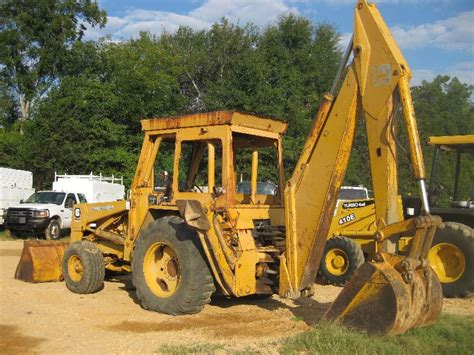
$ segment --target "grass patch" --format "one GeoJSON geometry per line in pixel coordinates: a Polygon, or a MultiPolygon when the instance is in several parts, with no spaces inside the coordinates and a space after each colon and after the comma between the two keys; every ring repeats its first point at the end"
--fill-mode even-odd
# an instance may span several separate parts
{"type": "Polygon", "coordinates": [[[197,344],[185,345],[164,345],[159,349],[158,353],[163,354],[187,354],[191,353],[196,354],[204,354],[215,353],[218,351],[224,351],[225,349],[224,345],[219,344],[195,343],[197,344]]]}
{"type": "Polygon", "coordinates": [[[335,324],[319,324],[309,331],[284,340],[280,349],[280,353],[287,354],[297,353],[328,354],[407,354],[474,354],[474,320],[468,317],[443,314],[437,323],[431,326],[413,329],[403,334],[394,336],[370,336],[366,334],[355,332],[335,324]]]}

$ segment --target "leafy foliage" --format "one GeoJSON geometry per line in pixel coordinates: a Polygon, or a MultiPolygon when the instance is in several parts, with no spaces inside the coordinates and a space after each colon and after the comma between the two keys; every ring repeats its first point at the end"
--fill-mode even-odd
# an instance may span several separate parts
{"type": "MultiPolygon", "coordinates": [[[[27,0],[18,2],[17,7],[24,13],[19,19],[12,12],[14,7],[10,1],[0,7],[3,15],[2,48],[0,55],[3,63],[2,76],[8,80],[0,85],[1,140],[0,165],[33,170],[37,187],[47,188],[55,171],[73,173],[99,172],[124,175],[127,183],[131,183],[142,140],[140,119],[207,111],[232,109],[288,120],[289,129],[284,142],[286,176],[290,175],[298,158],[323,94],[330,88],[341,55],[338,45],[338,34],[332,26],[325,24],[313,24],[308,19],[291,14],[282,17],[275,23],[263,29],[250,25],[240,26],[223,19],[207,30],[196,31],[186,27],[157,36],[142,32],[138,38],[116,43],[103,39],[98,41],[80,42],[84,23],[102,26],[106,15],[91,1],[37,2],[26,10],[27,0]],[[18,134],[18,113],[21,106],[11,88],[31,99],[48,86],[47,94],[40,97],[30,120],[24,123],[24,137],[18,134]],[[34,13],[43,14],[47,7],[52,14],[27,20],[34,13]],[[51,29],[63,25],[55,38],[51,39],[51,29]],[[44,31],[30,32],[43,21],[44,31]],[[11,75],[15,69],[23,75],[11,75]],[[10,43],[20,40],[16,47],[10,43]]],[[[473,107],[470,99],[473,88],[448,77],[440,77],[412,89],[423,145],[430,134],[464,134],[474,131],[473,107]]],[[[363,121],[357,129],[354,149],[346,177],[346,184],[371,186],[363,121]]],[[[400,186],[403,193],[416,192],[406,160],[400,152],[403,167],[400,173],[400,186]]],[[[441,170],[439,191],[451,184],[453,179],[446,164],[441,170]]],[[[263,164],[261,180],[275,180],[274,171],[263,164]]],[[[269,152],[262,151],[261,161],[274,161],[269,152]]],[[[472,175],[472,159],[469,163],[464,181],[472,175]]],[[[425,146],[428,160],[432,150],[425,146]]]]}
{"type": "Polygon", "coordinates": [[[21,119],[28,118],[30,107],[33,100],[42,96],[62,73],[64,66],[70,55],[70,48],[73,43],[81,39],[86,29],[86,24],[93,26],[105,26],[106,18],[105,11],[99,9],[97,3],[91,0],[78,1],[74,0],[61,1],[49,0],[8,0],[2,2],[0,6],[0,68],[0,76],[7,85],[12,96],[18,98],[21,109],[21,119]]]}

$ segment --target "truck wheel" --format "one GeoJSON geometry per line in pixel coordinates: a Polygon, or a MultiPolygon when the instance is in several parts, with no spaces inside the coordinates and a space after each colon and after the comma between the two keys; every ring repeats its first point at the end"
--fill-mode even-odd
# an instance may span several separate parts
{"type": "Polygon", "coordinates": [[[474,293],[474,236],[473,229],[465,225],[454,222],[444,222],[437,231],[434,237],[433,243],[428,255],[432,269],[436,274],[442,285],[443,293],[445,297],[465,297],[474,293]]]}
{"type": "Polygon", "coordinates": [[[365,261],[361,247],[354,241],[346,237],[332,237],[327,241],[321,261],[319,273],[321,277],[326,283],[338,286],[342,286],[346,284],[355,272],[365,261]]]}
{"type": "Polygon", "coordinates": [[[136,242],[132,262],[133,283],[136,288],[136,294],[143,308],[168,314],[177,315],[197,313],[201,311],[206,304],[210,303],[211,296],[215,290],[213,278],[205,259],[200,242],[195,232],[187,227],[182,219],[176,216],[168,216],[159,219],[152,223],[139,237],[136,242]]]}
{"type": "Polygon", "coordinates": [[[45,238],[48,240],[56,240],[60,239],[61,235],[61,227],[59,221],[56,219],[52,219],[48,225],[45,231],[45,238]]]}
{"type": "Polygon", "coordinates": [[[97,292],[103,287],[105,269],[102,253],[94,243],[87,241],[78,241],[71,244],[67,249],[64,255],[62,266],[64,279],[68,289],[74,293],[85,294],[97,292]]]}
{"type": "Polygon", "coordinates": [[[5,229],[5,233],[7,238],[12,239],[16,239],[18,237],[18,233],[15,230],[11,229],[5,229]]]}

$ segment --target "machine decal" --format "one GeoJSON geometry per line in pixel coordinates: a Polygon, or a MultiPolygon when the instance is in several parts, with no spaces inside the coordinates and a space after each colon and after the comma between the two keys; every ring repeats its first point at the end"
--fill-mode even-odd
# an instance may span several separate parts
{"type": "Polygon", "coordinates": [[[344,202],[342,207],[345,209],[359,208],[368,206],[374,204],[374,200],[364,200],[362,201],[356,201],[344,202]]]}
{"type": "Polygon", "coordinates": [[[356,219],[356,217],[354,213],[352,213],[339,219],[339,225],[342,225],[349,222],[357,220],[356,219]]]}

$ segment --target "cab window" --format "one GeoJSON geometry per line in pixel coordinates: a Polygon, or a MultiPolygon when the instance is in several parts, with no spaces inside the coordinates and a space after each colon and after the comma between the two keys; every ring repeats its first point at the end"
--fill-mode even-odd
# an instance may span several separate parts
{"type": "Polygon", "coordinates": [[[214,189],[222,187],[222,144],[220,140],[202,140],[198,141],[185,141],[181,142],[181,155],[179,160],[178,189],[181,192],[212,193],[214,189]]]}
{"type": "Polygon", "coordinates": [[[74,194],[69,193],[66,198],[65,201],[65,207],[68,208],[72,208],[74,204],[78,203],[77,202],[76,198],[74,194]]]}
{"type": "Polygon", "coordinates": [[[87,203],[87,200],[84,194],[78,194],[78,198],[80,203],[87,203]]]}
{"type": "Polygon", "coordinates": [[[176,139],[175,140],[175,136],[170,136],[166,137],[163,137],[159,146],[158,152],[156,156],[154,167],[154,191],[165,192],[167,195],[171,193],[174,160],[176,139]]]}
{"type": "Polygon", "coordinates": [[[279,160],[278,153],[278,141],[274,139],[243,134],[234,132],[232,137],[233,141],[234,163],[237,183],[235,188],[237,200],[241,203],[246,204],[275,204],[280,200],[279,174],[278,164],[279,160]],[[256,190],[253,197],[251,189],[252,171],[256,171],[256,190]]]}

